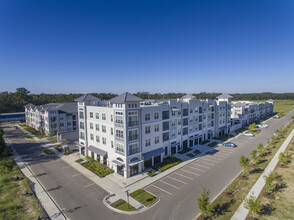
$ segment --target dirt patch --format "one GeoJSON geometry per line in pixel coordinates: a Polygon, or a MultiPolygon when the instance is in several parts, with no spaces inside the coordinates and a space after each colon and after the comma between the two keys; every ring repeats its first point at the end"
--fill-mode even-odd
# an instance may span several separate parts
{"type": "Polygon", "coordinates": [[[234,195],[232,193],[228,192],[224,192],[221,194],[225,197],[230,198],[234,198],[234,195]]]}
{"type": "Polygon", "coordinates": [[[278,182],[282,182],[284,180],[280,177],[277,177],[276,180],[278,182]]]}
{"type": "MultiPolygon", "coordinates": [[[[203,220],[203,215],[202,214],[195,220],[203,220]]],[[[210,217],[206,217],[206,220],[212,220],[212,218],[210,217]]]]}
{"type": "Polygon", "coordinates": [[[247,180],[250,179],[246,176],[240,175],[238,178],[241,180],[247,180]]]}
{"type": "Polygon", "coordinates": [[[250,164],[250,168],[251,167],[255,168],[259,166],[255,164],[250,164]]]}
{"type": "Polygon", "coordinates": [[[247,216],[245,220],[258,220],[258,218],[248,217],[247,216]]]}
{"type": "Polygon", "coordinates": [[[262,192],[262,196],[265,198],[270,199],[275,199],[275,197],[272,193],[268,194],[266,192],[262,192]]]}
{"type": "Polygon", "coordinates": [[[281,165],[280,163],[279,167],[282,168],[290,168],[286,165],[281,165]]]}

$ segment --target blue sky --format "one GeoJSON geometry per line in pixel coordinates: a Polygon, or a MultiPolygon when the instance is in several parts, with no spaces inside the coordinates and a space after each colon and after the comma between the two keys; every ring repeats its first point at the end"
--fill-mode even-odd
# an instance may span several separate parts
{"type": "Polygon", "coordinates": [[[68,0],[27,1],[0,0],[0,91],[14,91],[18,87],[24,87],[33,93],[63,93],[110,92],[114,93],[146,91],[153,93],[178,92],[194,93],[205,92],[245,93],[250,92],[294,92],[294,0],[231,0],[197,0],[189,1],[133,0],[78,1],[68,0]]]}

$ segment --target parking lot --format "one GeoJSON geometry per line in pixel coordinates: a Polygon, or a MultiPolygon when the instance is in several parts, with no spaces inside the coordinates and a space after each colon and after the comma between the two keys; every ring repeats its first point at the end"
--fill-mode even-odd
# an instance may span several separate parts
{"type": "Polygon", "coordinates": [[[206,155],[195,160],[183,167],[174,172],[155,182],[145,187],[145,191],[146,190],[156,195],[157,195],[161,198],[166,198],[174,196],[182,189],[186,187],[187,185],[192,184],[204,174],[208,171],[216,166],[220,163],[225,160],[237,150],[237,148],[233,148],[222,146],[220,146],[214,149],[216,150],[210,155],[206,155]]]}

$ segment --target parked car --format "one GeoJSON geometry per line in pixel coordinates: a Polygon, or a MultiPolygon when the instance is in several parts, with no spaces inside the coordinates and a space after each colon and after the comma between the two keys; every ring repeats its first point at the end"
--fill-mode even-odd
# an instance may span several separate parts
{"type": "Polygon", "coordinates": [[[223,143],[224,146],[231,147],[237,147],[237,145],[231,142],[226,142],[228,143],[223,143]]]}
{"type": "Polygon", "coordinates": [[[14,126],[15,129],[18,129],[18,126],[14,126]]]}
{"type": "Polygon", "coordinates": [[[276,114],[273,118],[277,119],[281,118],[277,115],[276,114]]]}
{"type": "Polygon", "coordinates": [[[265,124],[259,124],[255,126],[258,128],[268,128],[269,126],[265,124]]]}
{"type": "Polygon", "coordinates": [[[262,124],[264,128],[268,128],[269,126],[266,124],[262,124]]]}
{"type": "Polygon", "coordinates": [[[248,136],[252,137],[256,136],[252,133],[251,133],[247,132],[249,133],[244,133],[244,136],[248,136]]]}

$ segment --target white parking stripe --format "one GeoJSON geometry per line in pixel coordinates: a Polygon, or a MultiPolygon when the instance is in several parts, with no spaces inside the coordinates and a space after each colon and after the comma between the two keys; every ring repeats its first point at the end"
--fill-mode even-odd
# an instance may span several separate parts
{"type": "Polygon", "coordinates": [[[190,171],[184,170],[186,169],[181,169],[181,171],[184,171],[193,175],[200,176],[200,174],[194,173],[190,171]]]}
{"type": "Polygon", "coordinates": [[[202,167],[209,169],[211,168],[209,167],[198,164],[194,164],[194,165],[202,167]]]}
{"type": "Polygon", "coordinates": [[[167,185],[168,185],[177,189],[181,189],[180,188],[166,182],[162,180],[159,181],[167,185]]]}
{"type": "Polygon", "coordinates": [[[221,161],[224,159],[222,158],[210,157],[212,158],[210,159],[221,161]]]}
{"type": "Polygon", "coordinates": [[[96,183],[92,183],[90,184],[83,187],[86,188],[95,184],[96,183]]]}
{"type": "Polygon", "coordinates": [[[211,159],[206,158],[202,158],[202,160],[210,161],[210,162],[214,163],[218,163],[218,161],[215,161],[211,159]]]}
{"type": "Polygon", "coordinates": [[[219,152],[216,153],[222,155],[227,156],[231,154],[232,153],[219,152]]]}
{"type": "Polygon", "coordinates": [[[193,180],[193,178],[186,176],[182,174],[177,173],[173,173],[181,176],[182,176],[189,179],[193,180]]]}
{"type": "Polygon", "coordinates": [[[165,176],[179,182],[184,184],[188,184],[186,182],[179,180],[170,176],[165,176]]]}
{"type": "Polygon", "coordinates": [[[73,177],[81,175],[80,173],[77,174],[70,176],[73,177]]]}
{"type": "Polygon", "coordinates": [[[62,169],[70,167],[69,164],[68,166],[62,167],[60,168],[62,169]]]}
{"type": "Polygon", "coordinates": [[[150,185],[152,186],[170,195],[173,195],[171,193],[161,188],[154,185],[150,185]]]}
{"type": "Polygon", "coordinates": [[[205,172],[205,171],[191,166],[187,166],[187,168],[189,168],[197,170],[201,172],[205,172]]]}
{"type": "Polygon", "coordinates": [[[217,154],[212,156],[215,157],[226,158],[226,156],[217,154]]]}
{"type": "Polygon", "coordinates": [[[206,161],[199,161],[202,163],[207,164],[213,166],[216,164],[210,163],[209,163],[206,161]]]}

